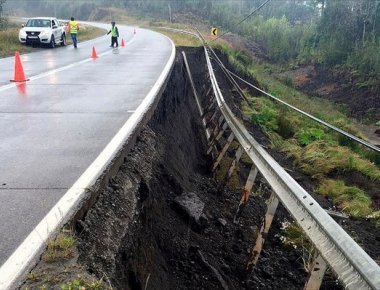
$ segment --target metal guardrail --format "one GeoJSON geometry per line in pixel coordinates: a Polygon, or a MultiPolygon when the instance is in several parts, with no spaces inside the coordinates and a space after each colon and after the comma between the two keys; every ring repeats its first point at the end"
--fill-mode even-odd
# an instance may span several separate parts
{"type": "MultiPolygon", "coordinates": [[[[226,73],[228,78],[232,81],[239,87],[236,82],[235,78],[270,98],[275,101],[291,109],[312,120],[356,142],[370,149],[380,153],[380,147],[373,144],[343,130],[310,114],[278,98],[256,86],[226,68],[217,55],[212,49],[213,48],[209,47],[211,50],[215,58],[221,66],[222,70],[226,73]]],[[[162,29],[185,34],[195,37],[202,41],[198,34],[194,33],[184,30],[165,27],[157,27],[158,29],[162,29]]],[[[240,87],[238,91],[241,91],[240,87]]],[[[244,96],[242,97],[246,100],[244,96]]]]}
{"type": "Polygon", "coordinates": [[[280,99],[255,86],[246,80],[240,77],[234,73],[227,69],[226,69],[230,74],[244,83],[249,86],[255,89],[265,95],[269,97],[279,103],[297,112],[330,129],[331,129],[344,136],[355,141],[355,142],[359,143],[364,146],[377,152],[380,153],[380,148],[366,141],[347,132],[335,126],[316,117],[280,99]]]}
{"type": "Polygon", "coordinates": [[[186,31],[168,28],[163,28],[170,30],[194,36],[201,40],[203,44],[210,78],[217,104],[233,134],[259,171],[267,181],[279,199],[289,212],[294,218],[326,262],[335,273],[343,285],[348,289],[356,290],[359,289],[380,289],[380,268],[376,263],[324,210],[259,144],[249,133],[246,129],[234,115],[225,101],[218,84],[211,61],[208,50],[213,51],[199,32],[197,34],[186,31]]]}

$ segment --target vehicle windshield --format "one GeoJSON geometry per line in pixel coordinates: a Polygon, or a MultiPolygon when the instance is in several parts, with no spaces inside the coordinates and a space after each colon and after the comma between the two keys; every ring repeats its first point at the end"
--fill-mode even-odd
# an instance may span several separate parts
{"type": "Polygon", "coordinates": [[[50,20],[40,19],[31,19],[27,21],[26,27],[51,27],[51,22],[50,20]]]}

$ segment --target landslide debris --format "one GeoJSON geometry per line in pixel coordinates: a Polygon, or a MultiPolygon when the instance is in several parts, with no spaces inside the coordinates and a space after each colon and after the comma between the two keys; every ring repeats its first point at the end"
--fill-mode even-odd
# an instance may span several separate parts
{"type": "MultiPolygon", "coordinates": [[[[283,221],[289,218],[284,208],[280,207],[276,215],[257,266],[252,273],[247,273],[246,266],[266,209],[265,199],[270,195],[270,190],[260,190],[262,195],[251,197],[236,223],[234,217],[240,199],[240,186],[230,186],[220,189],[211,171],[212,161],[207,154],[207,142],[184,67],[181,54],[177,53],[176,62],[172,75],[151,120],[138,137],[136,144],[124,161],[117,174],[99,194],[97,200],[81,220],[74,221],[75,241],[75,254],[72,260],[48,264],[42,261],[33,271],[40,278],[27,280],[23,289],[45,287],[60,290],[62,285],[82,285],[83,278],[92,279],[93,288],[87,283],[85,289],[207,289],[302,289],[307,276],[301,248],[285,247],[281,240],[283,221]],[[73,269],[73,274],[53,282],[45,275],[48,268],[49,277],[73,269]]],[[[209,87],[202,48],[179,48],[186,51],[197,87],[205,102],[209,87]]],[[[242,176],[250,172],[245,168],[241,168],[236,177],[236,182],[245,181],[242,176]]],[[[259,175],[257,188],[266,188],[265,182],[259,175]]],[[[234,152],[230,151],[228,157],[232,157],[234,152]]]]}

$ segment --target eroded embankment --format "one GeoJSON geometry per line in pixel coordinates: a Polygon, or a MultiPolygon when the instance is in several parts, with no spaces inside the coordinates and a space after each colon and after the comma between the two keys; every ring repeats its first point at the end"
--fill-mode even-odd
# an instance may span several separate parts
{"type": "MultiPolygon", "coordinates": [[[[284,253],[282,245],[274,236],[279,230],[280,222],[276,220],[268,249],[264,251],[261,265],[250,278],[247,277],[246,266],[253,243],[265,210],[265,203],[260,198],[252,198],[238,224],[233,223],[233,217],[241,195],[228,189],[219,191],[210,171],[211,160],[205,153],[207,149],[203,130],[183,65],[181,55],[177,54],[176,65],[171,79],[154,116],[139,138],[136,146],[126,159],[122,168],[106,190],[101,194],[98,201],[80,224],[78,235],[79,261],[99,277],[107,277],[116,289],[143,289],[148,285],[147,289],[219,289],[223,288],[240,289],[283,287],[287,285],[291,288],[302,288],[305,275],[298,253],[294,251],[284,253]],[[195,193],[190,198],[192,203],[197,203],[197,196],[204,205],[203,213],[197,222],[182,214],[175,202],[176,197],[189,193],[195,193]]],[[[209,87],[202,48],[187,50],[195,81],[202,97],[209,87]]]]}
{"type": "MultiPolygon", "coordinates": [[[[285,210],[281,209],[276,216],[256,269],[251,273],[247,273],[246,266],[266,208],[264,200],[270,192],[263,190],[263,197],[251,197],[238,222],[234,223],[234,217],[240,198],[241,190],[219,189],[211,171],[212,160],[206,155],[207,143],[183,62],[179,49],[174,70],[156,111],[151,120],[141,133],[134,148],[128,155],[118,173],[100,194],[93,207],[89,209],[82,220],[75,222],[75,237],[76,249],[73,255],[67,256],[64,262],[58,261],[58,270],[50,271],[52,264],[41,261],[23,288],[32,288],[42,285],[59,289],[62,284],[69,285],[74,277],[93,275],[104,282],[98,287],[120,289],[302,289],[306,279],[302,257],[302,249],[285,249],[279,238],[281,223],[285,217],[285,210]],[[63,278],[48,281],[39,273],[47,273],[51,276],[63,278]],[[185,202],[194,217],[190,219],[183,206],[185,202]],[[70,275],[66,274],[74,264],[79,270],[70,275]]],[[[206,71],[203,49],[185,48],[200,96],[205,96],[210,87],[206,71]]],[[[266,182],[259,178],[258,188],[266,182]]],[[[80,286],[85,283],[77,279],[80,286]]],[[[235,153],[231,150],[230,157],[235,153]]]]}

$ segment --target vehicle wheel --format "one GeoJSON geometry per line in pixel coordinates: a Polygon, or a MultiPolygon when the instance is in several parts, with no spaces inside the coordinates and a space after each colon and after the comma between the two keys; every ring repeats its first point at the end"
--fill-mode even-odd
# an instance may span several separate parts
{"type": "Polygon", "coordinates": [[[51,48],[55,48],[55,39],[53,34],[51,37],[50,46],[51,48]]]}
{"type": "Polygon", "coordinates": [[[66,35],[64,34],[62,34],[61,40],[62,38],[61,42],[61,46],[66,46],[66,35]]]}

